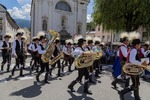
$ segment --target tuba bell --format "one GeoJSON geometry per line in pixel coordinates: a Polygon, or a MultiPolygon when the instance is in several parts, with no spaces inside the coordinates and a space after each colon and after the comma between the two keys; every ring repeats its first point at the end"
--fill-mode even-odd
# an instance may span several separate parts
{"type": "Polygon", "coordinates": [[[94,57],[92,53],[90,52],[84,52],[83,54],[76,58],[78,59],[75,60],[75,64],[76,68],[83,68],[87,67],[92,66],[94,61],[94,57]]]}
{"type": "Polygon", "coordinates": [[[51,36],[51,38],[48,43],[46,47],[46,51],[42,56],[41,58],[43,62],[48,63],[50,59],[52,54],[53,54],[55,47],[54,42],[56,39],[57,38],[60,36],[59,33],[55,32],[54,30],[50,30],[49,32],[51,36]]]}
{"type": "Polygon", "coordinates": [[[144,70],[146,70],[150,72],[150,66],[138,65],[130,63],[126,63],[123,67],[123,72],[128,75],[132,75],[130,76],[134,75],[138,75],[142,74],[144,70]]]}

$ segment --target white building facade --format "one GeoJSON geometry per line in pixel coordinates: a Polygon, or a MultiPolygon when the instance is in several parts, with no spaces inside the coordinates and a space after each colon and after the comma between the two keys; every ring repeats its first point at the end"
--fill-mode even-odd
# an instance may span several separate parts
{"type": "Polygon", "coordinates": [[[7,11],[6,7],[0,4],[0,42],[2,42],[4,38],[2,37],[4,37],[6,33],[11,33],[13,37],[12,37],[10,41],[14,41],[13,40],[18,29],[19,27],[16,23],[12,18],[8,12],[7,11]]]}
{"type": "Polygon", "coordinates": [[[60,33],[60,39],[63,40],[73,37],[76,34],[84,34],[86,33],[86,29],[87,5],[89,4],[89,0],[32,0],[31,13],[31,37],[36,36],[39,31],[43,31],[54,30],[60,33]]]}

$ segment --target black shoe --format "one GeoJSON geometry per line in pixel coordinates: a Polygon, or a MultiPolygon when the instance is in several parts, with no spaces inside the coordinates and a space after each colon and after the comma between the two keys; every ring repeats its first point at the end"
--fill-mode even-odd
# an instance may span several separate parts
{"type": "Polygon", "coordinates": [[[119,91],[118,90],[119,97],[120,95],[120,100],[124,100],[124,97],[123,90],[119,91]]]}
{"type": "Polygon", "coordinates": [[[96,84],[96,82],[95,82],[91,80],[90,79],[89,83],[94,84],[96,84]]]}
{"type": "Polygon", "coordinates": [[[64,77],[60,74],[58,74],[57,77],[64,77]]]}
{"type": "Polygon", "coordinates": [[[24,77],[23,73],[22,75],[21,73],[20,77],[24,77]]]}
{"type": "Polygon", "coordinates": [[[46,84],[50,84],[50,82],[46,81],[43,82],[46,84]]]}
{"type": "Polygon", "coordinates": [[[110,84],[113,85],[116,90],[117,87],[115,81],[114,81],[110,84]]]}
{"type": "Polygon", "coordinates": [[[100,76],[99,75],[95,75],[96,78],[100,78],[100,76]]]}
{"type": "Polygon", "coordinates": [[[92,95],[92,92],[88,90],[84,90],[84,93],[91,95],[92,95]]]}
{"type": "Polygon", "coordinates": [[[68,89],[70,89],[71,92],[75,92],[74,88],[70,85],[69,84],[68,89]]]}
{"type": "Polygon", "coordinates": [[[40,77],[36,76],[36,81],[39,82],[40,82],[39,78],[40,77]]]}

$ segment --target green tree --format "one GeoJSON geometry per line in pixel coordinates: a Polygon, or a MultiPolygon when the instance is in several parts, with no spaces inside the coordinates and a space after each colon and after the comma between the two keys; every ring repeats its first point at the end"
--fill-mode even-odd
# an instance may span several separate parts
{"type": "Polygon", "coordinates": [[[96,24],[100,24],[102,25],[104,30],[122,31],[126,31],[128,32],[137,30],[140,26],[141,27],[149,29],[150,27],[150,0],[94,0],[94,8],[93,19],[96,24]]]}
{"type": "Polygon", "coordinates": [[[93,31],[94,31],[96,26],[94,22],[90,21],[92,22],[87,23],[87,30],[88,32],[93,31]]]}

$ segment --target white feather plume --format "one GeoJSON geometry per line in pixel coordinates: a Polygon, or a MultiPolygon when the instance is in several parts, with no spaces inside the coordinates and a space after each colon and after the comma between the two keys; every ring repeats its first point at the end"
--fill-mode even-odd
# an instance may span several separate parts
{"type": "Polygon", "coordinates": [[[39,31],[41,32],[38,32],[37,36],[39,37],[44,36],[47,34],[43,31],[39,31]]]}
{"type": "Polygon", "coordinates": [[[66,39],[66,43],[67,43],[71,42],[69,43],[73,44],[73,40],[72,39],[68,39],[67,41],[66,39]]]}
{"type": "Polygon", "coordinates": [[[86,39],[86,41],[92,40],[92,37],[88,35],[87,35],[85,39],[86,39]]]}
{"type": "Polygon", "coordinates": [[[27,38],[27,37],[28,36],[24,35],[21,37],[25,39],[26,42],[27,38]]]}
{"type": "Polygon", "coordinates": [[[130,35],[126,32],[124,32],[120,34],[120,38],[130,37],[128,36],[130,35]]]}
{"type": "Polygon", "coordinates": [[[78,43],[78,40],[82,38],[84,38],[80,35],[76,36],[74,39],[74,43],[78,43]]]}
{"type": "Polygon", "coordinates": [[[17,30],[17,33],[21,33],[25,34],[25,30],[21,28],[17,30]]]}
{"type": "Polygon", "coordinates": [[[11,33],[7,33],[5,34],[11,36],[11,38],[14,38],[14,35],[11,33]]]}
{"type": "Polygon", "coordinates": [[[94,43],[97,41],[101,42],[101,39],[98,37],[94,37],[93,40],[94,43]]]}
{"type": "Polygon", "coordinates": [[[145,44],[150,45],[150,42],[148,41],[146,41],[145,44]]]}
{"type": "Polygon", "coordinates": [[[133,31],[135,32],[130,32],[129,35],[129,40],[132,41],[134,39],[139,39],[140,37],[140,33],[133,31]]]}

